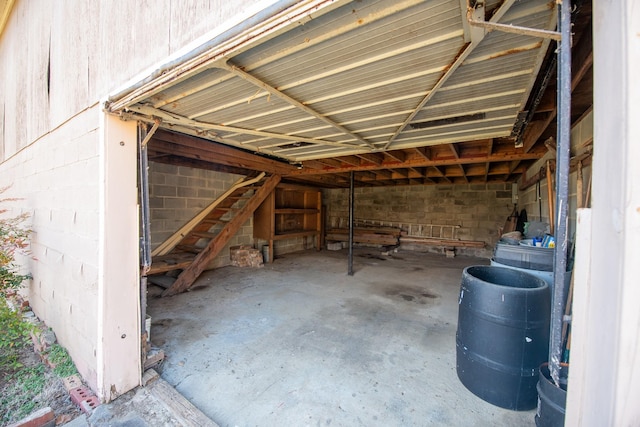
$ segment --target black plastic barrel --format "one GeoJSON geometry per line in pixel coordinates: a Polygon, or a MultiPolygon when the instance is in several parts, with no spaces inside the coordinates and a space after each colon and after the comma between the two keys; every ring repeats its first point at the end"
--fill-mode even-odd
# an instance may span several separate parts
{"type": "Polygon", "coordinates": [[[512,269],[492,266],[470,266],[463,271],[459,300],[458,324],[456,338],[456,366],[459,379],[466,388],[485,401],[504,408],[515,410],[528,410],[536,407],[538,374],[540,365],[548,359],[550,308],[550,292],[545,281],[528,273],[512,269]]]}
{"type": "Polygon", "coordinates": [[[537,427],[560,427],[564,426],[567,388],[568,370],[568,365],[561,364],[559,370],[559,387],[557,387],[551,378],[547,362],[540,366],[539,373],[539,381],[537,387],[538,395],[539,395],[536,414],[535,421],[537,427]]]}

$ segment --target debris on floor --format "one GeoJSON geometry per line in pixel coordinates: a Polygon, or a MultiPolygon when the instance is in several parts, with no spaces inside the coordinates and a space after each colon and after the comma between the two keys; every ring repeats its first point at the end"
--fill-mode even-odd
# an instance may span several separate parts
{"type": "Polygon", "coordinates": [[[263,267],[263,257],[261,251],[255,249],[248,245],[241,245],[239,246],[234,246],[230,248],[230,257],[232,266],[241,267],[249,267],[258,268],[263,267]]]}

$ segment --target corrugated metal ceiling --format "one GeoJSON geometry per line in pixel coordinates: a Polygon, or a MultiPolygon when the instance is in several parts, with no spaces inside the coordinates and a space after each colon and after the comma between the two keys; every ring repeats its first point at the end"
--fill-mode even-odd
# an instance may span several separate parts
{"type": "MultiPolygon", "coordinates": [[[[519,112],[523,110],[549,42],[537,37],[486,30],[468,25],[465,0],[399,1],[395,0],[363,1],[324,2],[332,6],[317,7],[303,19],[294,20],[274,33],[225,52],[202,66],[183,72],[179,78],[115,105],[149,121],[160,119],[163,127],[296,162],[354,154],[510,136],[519,112]]],[[[475,17],[504,24],[547,30],[555,29],[555,2],[546,0],[507,0],[501,3],[487,2],[487,8],[475,11],[475,17]]]]}

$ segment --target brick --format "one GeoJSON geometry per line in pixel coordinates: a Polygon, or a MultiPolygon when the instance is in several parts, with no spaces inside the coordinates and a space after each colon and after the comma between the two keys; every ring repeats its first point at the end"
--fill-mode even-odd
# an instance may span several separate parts
{"type": "Polygon", "coordinates": [[[101,403],[95,395],[92,395],[86,399],[82,401],[81,401],[79,405],[81,410],[87,414],[91,414],[96,407],[100,406],[101,403]]]}
{"type": "Polygon", "coordinates": [[[41,409],[34,412],[28,416],[19,421],[8,426],[9,427],[55,427],[55,415],[51,407],[46,407],[41,409]]]}
{"type": "Polygon", "coordinates": [[[83,386],[70,390],[69,391],[71,399],[75,404],[79,406],[81,402],[87,399],[93,395],[93,394],[90,389],[84,386],[83,386]]]}

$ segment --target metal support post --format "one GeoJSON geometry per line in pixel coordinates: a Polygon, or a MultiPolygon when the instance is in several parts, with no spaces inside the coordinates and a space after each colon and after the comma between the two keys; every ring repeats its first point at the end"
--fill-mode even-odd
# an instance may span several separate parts
{"type": "Polygon", "coordinates": [[[557,122],[556,189],[556,221],[554,265],[554,287],[552,297],[551,324],[549,354],[549,368],[552,379],[559,387],[559,373],[562,350],[562,329],[565,294],[565,283],[568,247],[567,232],[568,193],[570,150],[571,90],[571,0],[561,0],[559,7],[559,27],[561,35],[561,39],[559,48],[557,96],[558,113],[557,122]]]}
{"type": "Polygon", "coordinates": [[[349,249],[348,258],[348,275],[353,276],[353,251],[354,229],[354,173],[352,170],[350,173],[349,200],[349,228],[348,245],[349,249]]]}

